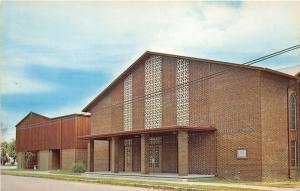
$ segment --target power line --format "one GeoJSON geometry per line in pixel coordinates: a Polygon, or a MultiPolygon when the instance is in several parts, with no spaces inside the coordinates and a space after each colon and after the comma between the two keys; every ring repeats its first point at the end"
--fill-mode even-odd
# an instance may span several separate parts
{"type": "MultiPolygon", "coordinates": [[[[99,108],[97,111],[93,112],[94,113],[98,113],[102,111],[103,110],[123,105],[123,104],[132,103],[135,101],[139,101],[153,97],[159,95],[163,93],[167,93],[181,87],[184,87],[189,85],[193,85],[200,82],[204,81],[220,76],[224,74],[228,71],[238,68],[241,68],[246,66],[250,66],[260,62],[280,55],[300,48],[300,44],[297,44],[297,45],[289,47],[290,48],[283,49],[259,58],[251,60],[242,64],[238,64],[227,66],[229,67],[225,69],[218,72],[213,73],[191,81],[177,85],[166,88],[149,94],[136,97],[130,100],[122,101],[115,104],[113,104],[99,108]]],[[[61,120],[59,119],[55,120],[52,120],[48,122],[37,123],[33,125],[29,126],[32,127],[37,126],[41,124],[48,124],[61,120]]],[[[24,128],[28,128],[28,125],[27,127],[24,128]]]]}
{"type": "MultiPolygon", "coordinates": [[[[271,58],[300,48],[300,44],[294,46],[278,51],[262,57],[246,62],[242,64],[238,64],[230,66],[229,67],[229,68],[222,70],[222,71],[207,75],[203,77],[177,85],[154,92],[149,94],[136,97],[130,100],[123,101],[115,104],[112,104],[108,106],[101,107],[100,110],[103,109],[117,106],[121,104],[131,103],[131,102],[142,99],[146,98],[150,98],[161,94],[162,93],[166,93],[173,90],[177,88],[183,87],[187,85],[192,85],[195,83],[202,82],[200,81],[208,80],[215,77],[225,74],[225,72],[226,72],[233,69],[234,68],[240,68],[246,66],[250,66],[257,63],[271,58]]],[[[99,111],[95,111],[97,112],[92,112],[94,113],[101,112],[99,111]]]]}

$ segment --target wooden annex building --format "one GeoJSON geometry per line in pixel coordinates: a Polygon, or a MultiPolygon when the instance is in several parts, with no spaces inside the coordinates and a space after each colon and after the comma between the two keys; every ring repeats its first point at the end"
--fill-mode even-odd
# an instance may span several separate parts
{"type": "Polygon", "coordinates": [[[78,114],[74,114],[52,118],[47,117],[33,112],[31,112],[23,118],[16,126],[16,146],[18,162],[18,168],[34,168],[35,165],[39,170],[63,169],[70,168],[76,162],[83,162],[86,166],[87,145],[87,141],[83,140],[78,140],[76,137],[90,134],[90,124],[88,115],[78,114]]]}

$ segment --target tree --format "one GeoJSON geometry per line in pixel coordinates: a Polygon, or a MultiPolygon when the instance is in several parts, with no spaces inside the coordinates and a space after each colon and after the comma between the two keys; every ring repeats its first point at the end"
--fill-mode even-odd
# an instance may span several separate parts
{"type": "Polygon", "coordinates": [[[1,143],[1,165],[5,165],[5,164],[8,160],[7,154],[8,152],[8,143],[5,141],[1,143]]]}
{"type": "Polygon", "coordinates": [[[14,138],[8,145],[8,154],[10,158],[11,156],[14,160],[15,162],[16,156],[16,141],[14,138]]]}

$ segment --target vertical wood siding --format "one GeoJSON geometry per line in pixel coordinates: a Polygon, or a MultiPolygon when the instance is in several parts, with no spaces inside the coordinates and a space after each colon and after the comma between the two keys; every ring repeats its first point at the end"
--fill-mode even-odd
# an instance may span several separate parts
{"type": "Polygon", "coordinates": [[[22,121],[16,128],[16,146],[17,152],[32,151],[51,149],[66,149],[83,148],[87,148],[87,141],[83,140],[77,140],[79,136],[86,135],[90,134],[90,124],[89,117],[83,116],[70,116],[61,118],[49,119],[43,118],[38,116],[32,115],[22,121]]]}
{"type": "MultiPolygon", "coordinates": [[[[90,118],[88,117],[78,116],[77,119],[77,137],[80,136],[86,135],[90,135],[91,131],[91,127],[90,118]]],[[[76,139],[77,143],[76,144],[76,148],[80,149],[83,148],[87,148],[88,144],[88,140],[86,140],[76,139]]]]}

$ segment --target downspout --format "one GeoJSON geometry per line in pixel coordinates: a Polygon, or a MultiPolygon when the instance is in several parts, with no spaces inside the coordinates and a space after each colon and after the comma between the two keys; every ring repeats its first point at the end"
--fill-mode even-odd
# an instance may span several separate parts
{"type": "Polygon", "coordinates": [[[217,130],[214,131],[215,145],[215,176],[218,176],[218,155],[217,148],[218,150],[217,143],[218,143],[217,140],[217,130]]]}
{"type": "Polygon", "coordinates": [[[60,169],[62,169],[62,117],[60,120],[60,169]]]}
{"type": "Polygon", "coordinates": [[[290,167],[290,120],[289,122],[290,118],[289,101],[289,91],[290,85],[287,89],[287,120],[288,124],[287,127],[288,145],[288,176],[289,180],[291,178],[290,167]]]}

